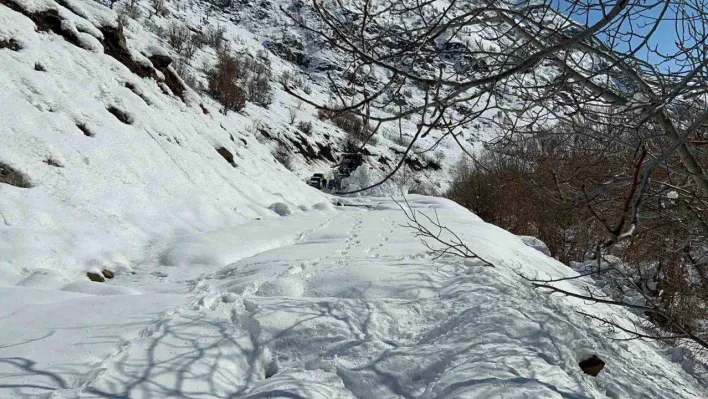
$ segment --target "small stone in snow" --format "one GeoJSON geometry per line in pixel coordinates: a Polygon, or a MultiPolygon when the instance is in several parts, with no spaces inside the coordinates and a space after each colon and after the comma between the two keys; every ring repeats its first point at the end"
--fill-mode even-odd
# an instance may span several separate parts
{"type": "Polygon", "coordinates": [[[105,282],[105,279],[103,275],[98,273],[91,272],[87,272],[87,276],[91,281],[98,282],[105,282]]]}

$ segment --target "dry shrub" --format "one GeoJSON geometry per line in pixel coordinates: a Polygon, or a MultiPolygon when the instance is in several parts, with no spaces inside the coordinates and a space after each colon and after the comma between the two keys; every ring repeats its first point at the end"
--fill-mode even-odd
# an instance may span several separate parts
{"type": "Polygon", "coordinates": [[[534,184],[534,171],[525,166],[522,160],[487,152],[473,164],[463,161],[458,165],[453,182],[447,194],[448,197],[469,209],[487,222],[497,225],[516,234],[536,236],[547,244],[552,255],[565,263],[582,259],[592,240],[584,231],[591,230],[591,226],[585,226],[588,214],[582,209],[576,210],[570,209],[566,203],[560,202],[534,184]]]}
{"type": "Polygon", "coordinates": [[[239,73],[239,64],[236,58],[226,52],[221,52],[218,57],[218,61],[214,69],[211,70],[207,76],[209,93],[224,105],[224,115],[230,110],[239,111],[245,107],[246,97],[244,90],[237,85],[235,78],[239,73]]]}
{"type": "Polygon", "coordinates": [[[367,141],[369,134],[369,128],[368,130],[360,117],[351,111],[332,111],[324,109],[318,109],[318,118],[321,120],[328,120],[333,124],[348,134],[348,136],[362,144],[367,141]]]}
{"type": "Polygon", "coordinates": [[[272,104],[273,98],[273,92],[270,84],[270,80],[272,76],[271,63],[267,52],[259,50],[255,57],[245,56],[241,59],[242,69],[241,81],[246,89],[249,101],[266,108],[272,104]]]}
{"type": "Polygon", "coordinates": [[[293,166],[292,165],[291,152],[289,148],[282,143],[279,143],[274,152],[273,151],[274,158],[288,170],[292,170],[293,166]]]}
{"type": "Polygon", "coordinates": [[[485,220],[517,234],[536,236],[547,244],[553,256],[565,263],[595,259],[594,255],[598,247],[605,253],[619,258],[628,277],[613,277],[618,292],[636,287],[661,307],[662,314],[648,314],[650,320],[661,330],[670,334],[688,330],[700,335],[708,315],[708,251],[705,229],[701,224],[708,218],[708,212],[700,205],[706,201],[694,193],[676,192],[670,174],[681,169],[680,159],[666,160],[666,167],[653,170],[640,202],[638,227],[632,236],[613,245],[607,244],[616,232],[627,231],[628,227],[617,229],[630,217],[640,191],[631,181],[642,161],[641,145],[627,146],[623,143],[633,141],[633,131],[624,132],[621,121],[607,125],[600,134],[583,136],[567,134],[564,129],[582,129],[582,127],[560,127],[531,139],[520,139],[516,142],[489,148],[473,164],[465,163],[460,165],[447,195],[485,220]],[[621,138],[603,141],[607,137],[621,138]]]}
{"type": "Polygon", "coordinates": [[[311,122],[307,121],[299,121],[297,125],[298,130],[299,130],[303,133],[309,135],[311,134],[313,129],[313,125],[311,122]]]}

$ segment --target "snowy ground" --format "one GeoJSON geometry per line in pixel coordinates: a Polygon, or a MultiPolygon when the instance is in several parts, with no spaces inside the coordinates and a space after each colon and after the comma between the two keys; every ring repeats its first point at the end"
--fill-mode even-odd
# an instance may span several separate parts
{"type": "Polygon", "coordinates": [[[486,267],[475,261],[450,258],[435,259],[401,224],[406,220],[392,200],[368,198],[347,200],[351,206],[314,210],[307,214],[256,220],[236,228],[180,236],[154,243],[135,266],[105,284],[73,281],[74,288],[26,287],[3,279],[0,291],[0,397],[86,397],[161,398],[165,397],[302,398],[511,398],[705,398],[701,387],[654,343],[609,340],[604,329],[574,312],[578,307],[609,317],[630,317],[599,305],[591,308],[570,298],[550,297],[531,288],[516,273],[562,276],[575,272],[522,243],[521,239],[483,222],[463,208],[443,199],[413,196],[411,206],[426,213],[436,209],[443,221],[497,267],[486,267]],[[597,378],[583,374],[576,363],[588,354],[598,354],[608,364],[597,378]]]}

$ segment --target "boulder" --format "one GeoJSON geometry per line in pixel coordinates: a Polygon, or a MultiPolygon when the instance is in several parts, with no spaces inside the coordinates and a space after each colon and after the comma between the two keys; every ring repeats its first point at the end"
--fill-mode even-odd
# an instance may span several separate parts
{"type": "Polygon", "coordinates": [[[114,273],[111,271],[107,269],[103,269],[105,270],[102,270],[102,274],[106,279],[110,279],[114,278],[114,273]]]}
{"type": "Polygon", "coordinates": [[[148,58],[156,69],[161,70],[165,69],[172,64],[173,61],[171,56],[166,53],[161,53],[157,54],[153,54],[148,58]]]}
{"type": "Polygon", "coordinates": [[[216,148],[216,151],[229,163],[233,166],[236,167],[233,154],[228,150],[224,147],[218,147],[220,148],[216,148]]]}
{"type": "Polygon", "coordinates": [[[605,362],[600,359],[597,355],[592,355],[591,357],[580,362],[579,365],[583,372],[589,375],[593,376],[597,376],[601,372],[605,365],[605,362]]]}

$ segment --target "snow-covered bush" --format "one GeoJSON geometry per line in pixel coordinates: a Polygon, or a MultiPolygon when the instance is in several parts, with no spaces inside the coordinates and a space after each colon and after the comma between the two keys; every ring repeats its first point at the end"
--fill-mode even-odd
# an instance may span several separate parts
{"type": "MultiPolygon", "coordinates": [[[[359,167],[348,177],[342,180],[342,187],[343,191],[353,191],[362,189],[380,181],[386,176],[379,171],[366,164],[364,164],[359,167]]],[[[394,180],[389,180],[385,182],[361,194],[361,195],[374,196],[380,196],[401,195],[402,193],[401,189],[394,180]]]]}
{"type": "Polygon", "coordinates": [[[272,76],[271,63],[267,51],[259,50],[255,57],[245,56],[240,59],[241,68],[242,72],[241,79],[246,89],[249,101],[266,108],[273,102],[273,91],[270,82],[272,76]]]}

